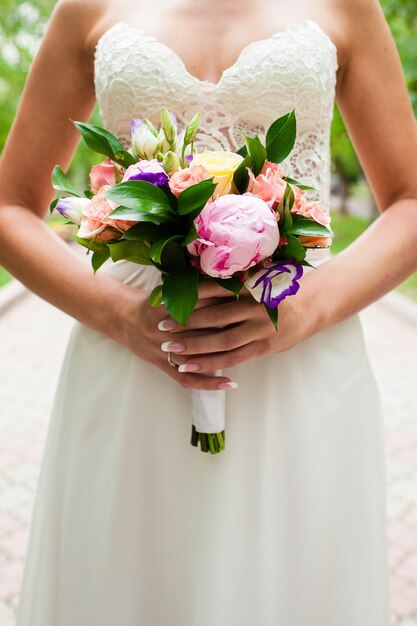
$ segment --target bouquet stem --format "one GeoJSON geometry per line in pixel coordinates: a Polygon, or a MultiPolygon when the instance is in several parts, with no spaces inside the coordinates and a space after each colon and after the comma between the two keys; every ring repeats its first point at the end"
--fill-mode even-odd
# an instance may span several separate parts
{"type": "Polygon", "coordinates": [[[201,451],[205,452],[209,452],[212,454],[216,454],[225,449],[225,431],[217,433],[199,433],[196,429],[192,424],[191,443],[194,447],[198,447],[199,442],[201,451]]]}

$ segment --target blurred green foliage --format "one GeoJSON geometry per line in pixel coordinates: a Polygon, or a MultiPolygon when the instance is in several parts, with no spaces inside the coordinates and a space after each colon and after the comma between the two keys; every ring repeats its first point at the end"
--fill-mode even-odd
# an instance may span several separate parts
{"type": "MultiPolygon", "coordinates": [[[[54,5],[54,0],[35,0],[30,2],[23,0],[0,0],[0,98],[0,152],[3,146],[12,123],[32,57],[38,45],[45,28],[46,23],[54,5]]],[[[410,95],[415,111],[417,111],[417,11],[416,0],[380,0],[388,20],[399,50],[410,95]]],[[[348,193],[350,184],[361,176],[361,169],[339,113],[336,108],[332,129],[333,170],[339,175],[344,191],[348,193]]],[[[75,183],[83,184],[88,165],[93,163],[94,156],[80,144],[71,167],[71,173],[75,183]]],[[[97,111],[94,120],[98,121],[97,111]]]]}

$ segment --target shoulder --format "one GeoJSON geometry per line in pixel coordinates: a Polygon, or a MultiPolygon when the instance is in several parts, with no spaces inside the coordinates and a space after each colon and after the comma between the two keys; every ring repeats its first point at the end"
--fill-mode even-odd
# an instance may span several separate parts
{"type": "Polygon", "coordinates": [[[83,22],[89,22],[90,20],[99,19],[104,14],[108,7],[109,3],[105,0],[88,0],[88,3],[84,0],[58,0],[53,10],[52,15],[57,18],[70,20],[70,25],[76,23],[78,26],[83,25],[83,22]]]}
{"type": "Polygon", "coordinates": [[[395,46],[391,33],[379,0],[341,0],[332,0],[333,14],[337,17],[336,21],[340,47],[343,52],[343,62],[340,79],[348,71],[349,67],[356,64],[370,55],[376,56],[395,46]]]}
{"type": "Polygon", "coordinates": [[[349,3],[344,0],[335,0],[334,4],[338,14],[342,27],[348,36],[355,34],[357,36],[371,35],[375,28],[379,28],[384,25],[387,26],[383,11],[379,0],[349,0],[349,3]]]}
{"type": "Polygon", "coordinates": [[[79,53],[78,58],[82,57],[86,64],[86,67],[90,67],[94,49],[92,43],[97,26],[102,22],[109,10],[110,0],[58,0],[52,12],[48,26],[49,36],[54,39],[62,42],[62,36],[67,45],[75,52],[79,53]]]}

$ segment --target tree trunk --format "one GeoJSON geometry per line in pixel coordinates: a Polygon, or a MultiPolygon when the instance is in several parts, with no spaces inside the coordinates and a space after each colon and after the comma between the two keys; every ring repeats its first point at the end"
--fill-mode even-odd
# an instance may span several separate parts
{"type": "Polygon", "coordinates": [[[340,185],[339,202],[339,206],[338,210],[341,215],[345,216],[349,215],[349,211],[347,201],[351,184],[344,167],[341,159],[336,155],[334,159],[334,162],[339,179],[340,185]]]}

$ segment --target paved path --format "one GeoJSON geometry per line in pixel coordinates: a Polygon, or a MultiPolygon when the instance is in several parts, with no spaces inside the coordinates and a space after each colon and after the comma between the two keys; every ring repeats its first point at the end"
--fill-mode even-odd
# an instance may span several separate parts
{"type": "MultiPolygon", "coordinates": [[[[13,626],[28,535],[28,529],[37,477],[56,380],[71,322],[69,318],[33,295],[28,295],[0,318],[0,551],[0,626],[13,626]]],[[[417,626],[417,326],[402,321],[379,303],[366,310],[362,316],[369,349],[381,390],[386,413],[386,430],[389,494],[388,528],[391,581],[391,603],[395,622],[404,626],[417,626]]]]}

